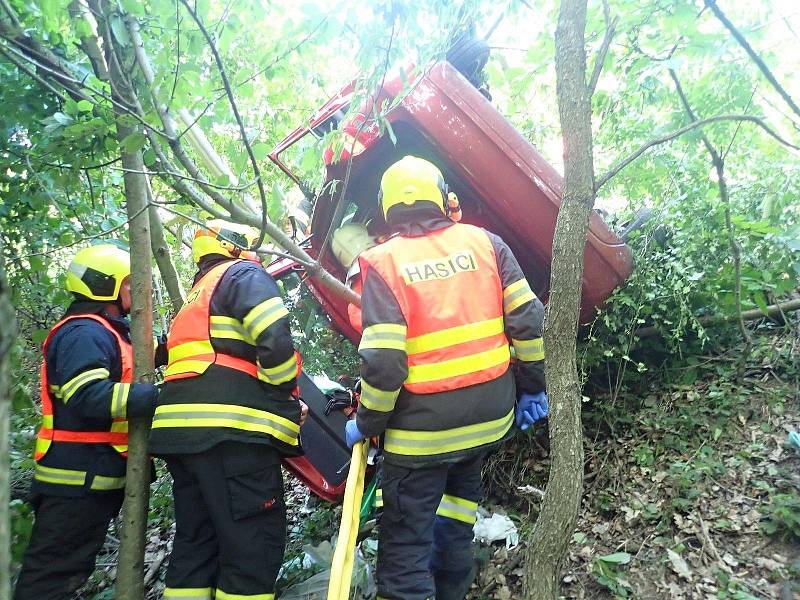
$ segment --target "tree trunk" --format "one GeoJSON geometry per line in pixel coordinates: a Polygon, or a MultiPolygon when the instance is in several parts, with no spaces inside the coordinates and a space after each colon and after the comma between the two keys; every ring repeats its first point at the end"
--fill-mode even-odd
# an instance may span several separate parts
{"type": "MultiPolygon", "coordinates": [[[[15,318],[10,298],[10,291],[5,277],[4,262],[0,258],[0,321],[3,325],[0,329],[0,458],[0,517],[0,598],[10,598],[10,542],[9,501],[9,423],[11,399],[10,394],[10,374],[9,367],[11,350],[16,334],[15,318]]],[[[2,256],[2,247],[0,243],[0,256],[2,256]]]]}
{"type": "MultiPolygon", "coordinates": [[[[134,382],[151,382],[154,370],[152,333],[153,326],[151,250],[147,181],[142,173],[145,169],[140,149],[128,151],[122,141],[138,131],[119,118],[124,113],[117,109],[117,137],[121,145],[121,156],[124,172],[124,185],[129,225],[129,237],[131,252],[131,294],[132,298],[131,321],[131,334],[134,351],[134,382]]],[[[122,527],[116,585],[116,600],[142,600],[144,596],[143,576],[145,539],[149,494],[150,464],[146,449],[150,423],[148,419],[134,419],[129,422],[129,449],[127,463],[125,495],[122,512],[122,527]]],[[[131,106],[132,93],[123,69],[130,69],[132,62],[132,49],[112,37],[109,21],[112,8],[110,2],[103,2],[103,33],[106,62],[109,66],[112,94],[117,102],[131,106]]]]}
{"type": "MultiPolygon", "coordinates": [[[[170,250],[166,240],[164,228],[156,206],[152,205],[148,208],[152,251],[175,314],[179,311],[185,299],[185,293],[174,263],[171,257],[170,250]]],[[[147,184],[148,202],[153,201],[153,192],[149,180],[147,184]]]]}
{"type": "Polygon", "coordinates": [[[591,125],[591,98],[586,82],[586,62],[584,36],[587,0],[563,0],[560,7],[556,37],[555,65],[557,77],[557,92],[564,150],[564,189],[554,237],[551,276],[551,289],[544,333],[548,390],[551,401],[549,421],[551,452],[550,472],[542,507],[529,543],[524,576],[525,598],[551,600],[558,597],[561,571],[578,513],[582,494],[584,457],[581,422],[581,398],[576,361],[576,347],[584,254],[589,218],[594,202],[594,184],[591,125]]]}

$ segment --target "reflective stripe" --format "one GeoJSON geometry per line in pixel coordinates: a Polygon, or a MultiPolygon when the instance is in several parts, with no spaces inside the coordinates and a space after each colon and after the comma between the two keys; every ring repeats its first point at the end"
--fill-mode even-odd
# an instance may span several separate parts
{"type": "Polygon", "coordinates": [[[436,512],[438,516],[446,517],[472,525],[476,522],[476,513],[478,505],[476,502],[450,495],[444,494],[436,512]]]}
{"type": "Polygon", "coordinates": [[[211,344],[210,340],[200,340],[181,344],[168,350],[170,367],[173,362],[182,360],[200,355],[209,354],[213,354],[214,350],[211,344]]]}
{"type": "Polygon", "coordinates": [[[34,478],[39,481],[47,483],[66,485],[71,485],[84,486],[86,478],[86,471],[70,470],[43,466],[37,463],[35,467],[34,478]]]}
{"type": "Polygon", "coordinates": [[[265,368],[259,365],[258,370],[258,378],[272,385],[277,385],[292,380],[297,374],[297,356],[293,354],[289,359],[274,367],[265,368]]]}
{"type": "Polygon", "coordinates": [[[50,386],[51,391],[55,387],[56,396],[63,399],[65,403],[84,385],[92,381],[104,379],[108,378],[110,374],[108,369],[103,368],[97,368],[80,373],[62,386],[50,386]]]}
{"type": "Polygon", "coordinates": [[[242,341],[251,345],[255,345],[255,341],[253,340],[244,327],[243,323],[234,318],[229,317],[212,315],[210,318],[210,337],[217,338],[232,339],[242,341]]]}
{"type": "Polygon", "coordinates": [[[503,344],[502,346],[474,354],[434,363],[418,365],[409,365],[409,373],[405,383],[410,384],[422,383],[455,377],[495,367],[509,360],[510,352],[507,345],[503,344]]]}
{"type": "Polygon", "coordinates": [[[224,427],[269,434],[277,439],[294,446],[298,445],[299,425],[287,419],[266,411],[245,407],[221,404],[178,404],[157,406],[151,428],[224,427]]]}
{"type": "Polygon", "coordinates": [[[447,430],[435,431],[414,431],[395,429],[386,429],[384,450],[396,454],[420,456],[442,454],[476,447],[502,439],[512,425],[514,413],[513,408],[506,416],[495,420],[447,430]]]}
{"type": "Polygon", "coordinates": [[[111,490],[120,489],[125,487],[125,476],[117,477],[111,477],[95,475],[90,486],[92,490],[111,490]]]}
{"type": "Polygon", "coordinates": [[[262,302],[254,307],[244,318],[243,324],[253,340],[257,340],[260,334],[279,319],[289,314],[280,297],[275,297],[262,302]]]}
{"type": "Polygon", "coordinates": [[[165,370],[165,377],[177,375],[188,372],[195,373],[202,373],[214,362],[211,360],[182,360],[172,364],[165,370]]]}
{"type": "Polygon", "coordinates": [[[506,287],[503,291],[504,313],[508,314],[523,304],[537,298],[531,289],[526,279],[522,278],[506,287]]]}
{"type": "Polygon", "coordinates": [[[241,594],[235,594],[227,593],[218,588],[217,587],[215,599],[218,600],[274,600],[275,597],[275,593],[259,594],[251,594],[247,595],[241,594]]]}
{"type": "Polygon", "coordinates": [[[361,381],[361,390],[360,403],[367,409],[380,412],[388,412],[394,409],[396,400],[400,392],[400,388],[393,391],[385,391],[372,386],[363,379],[361,381]]]}
{"type": "Polygon", "coordinates": [[[211,588],[175,588],[165,587],[162,597],[163,599],[178,598],[186,600],[212,600],[213,597],[211,588]]]}
{"type": "Polygon", "coordinates": [[[375,501],[374,505],[377,509],[384,506],[382,488],[378,487],[376,490],[375,501]]]}
{"type": "Polygon", "coordinates": [[[519,340],[512,338],[512,343],[514,347],[516,358],[520,360],[529,362],[534,361],[544,360],[545,356],[542,338],[536,338],[529,340],[519,340]]]}
{"type": "Polygon", "coordinates": [[[373,325],[364,329],[359,346],[359,350],[376,348],[383,349],[392,349],[406,351],[406,341],[407,327],[404,325],[386,323],[373,325]]]}
{"type": "Polygon", "coordinates": [[[130,384],[126,383],[115,383],[113,388],[110,413],[112,418],[125,418],[127,415],[127,405],[130,388],[130,384]]]}
{"type": "Polygon", "coordinates": [[[415,354],[457,345],[503,333],[504,329],[504,321],[502,317],[493,319],[467,324],[430,333],[408,339],[407,350],[408,354],[415,354]]]}

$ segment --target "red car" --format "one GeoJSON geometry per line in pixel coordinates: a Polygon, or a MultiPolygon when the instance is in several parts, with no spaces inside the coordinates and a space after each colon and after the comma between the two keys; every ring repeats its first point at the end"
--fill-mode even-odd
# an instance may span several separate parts
{"type": "MultiPolygon", "coordinates": [[[[323,245],[333,230],[348,222],[367,224],[371,234],[380,234],[383,222],[377,199],[381,175],[387,167],[409,153],[435,162],[460,200],[464,222],[480,225],[501,236],[510,246],[536,294],[545,301],[548,297],[552,243],[564,179],[464,76],[448,62],[441,62],[414,80],[410,73],[389,81],[361,107],[356,119],[340,122],[352,100],[354,85],[350,84],[319,110],[307,125],[299,127],[274,149],[269,157],[299,184],[300,180],[281,155],[307,135],[320,136],[335,126],[343,132],[344,150],[338,158],[329,148],[325,153],[325,182],[313,210],[311,250],[328,270],[344,281],[346,270],[323,245]],[[386,117],[392,128],[382,131],[370,118],[372,108],[400,99],[386,117]]],[[[591,214],[585,256],[581,310],[581,321],[588,321],[607,298],[631,274],[633,263],[629,249],[596,213],[591,214]]],[[[336,327],[356,344],[360,335],[349,323],[346,303],[310,279],[308,285],[336,327]]]]}

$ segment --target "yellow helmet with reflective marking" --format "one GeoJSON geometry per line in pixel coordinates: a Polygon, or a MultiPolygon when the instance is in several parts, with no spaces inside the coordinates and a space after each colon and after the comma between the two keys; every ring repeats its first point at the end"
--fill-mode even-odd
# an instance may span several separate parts
{"type": "Polygon", "coordinates": [[[68,269],[66,283],[66,289],[70,292],[94,300],[111,302],[118,299],[120,288],[124,279],[130,275],[130,254],[115,244],[103,243],[80,250],[73,259],[68,269]]]}
{"type": "Polygon", "coordinates": [[[195,233],[192,248],[194,262],[198,264],[203,257],[214,254],[235,258],[239,257],[243,249],[247,251],[257,239],[259,233],[253,228],[248,226],[216,219],[207,222],[206,227],[198,229],[195,233]]]}
{"type": "Polygon", "coordinates": [[[380,199],[384,215],[386,218],[390,209],[397,205],[411,206],[420,201],[431,201],[446,215],[445,200],[447,196],[448,189],[441,171],[431,162],[415,156],[407,155],[389,167],[384,173],[381,180],[380,199]]]}

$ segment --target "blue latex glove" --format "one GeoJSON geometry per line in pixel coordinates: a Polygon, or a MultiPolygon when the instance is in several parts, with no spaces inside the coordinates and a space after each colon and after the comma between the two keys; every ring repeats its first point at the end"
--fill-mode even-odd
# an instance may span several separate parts
{"type": "Polygon", "coordinates": [[[523,431],[529,428],[535,422],[548,416],[549,407],[547,395],[543,392],[535,394],[522,394],[517,403],[515,413],[515,423],[523,431]]]}
{"type": "Polygon", "coordinates": [[[355,419],[351,419],[346,422],[345,429],[345,437],[348,448],[352,448],[357,442],[364,440],[366,436],[359,430],[355,419]]]}

